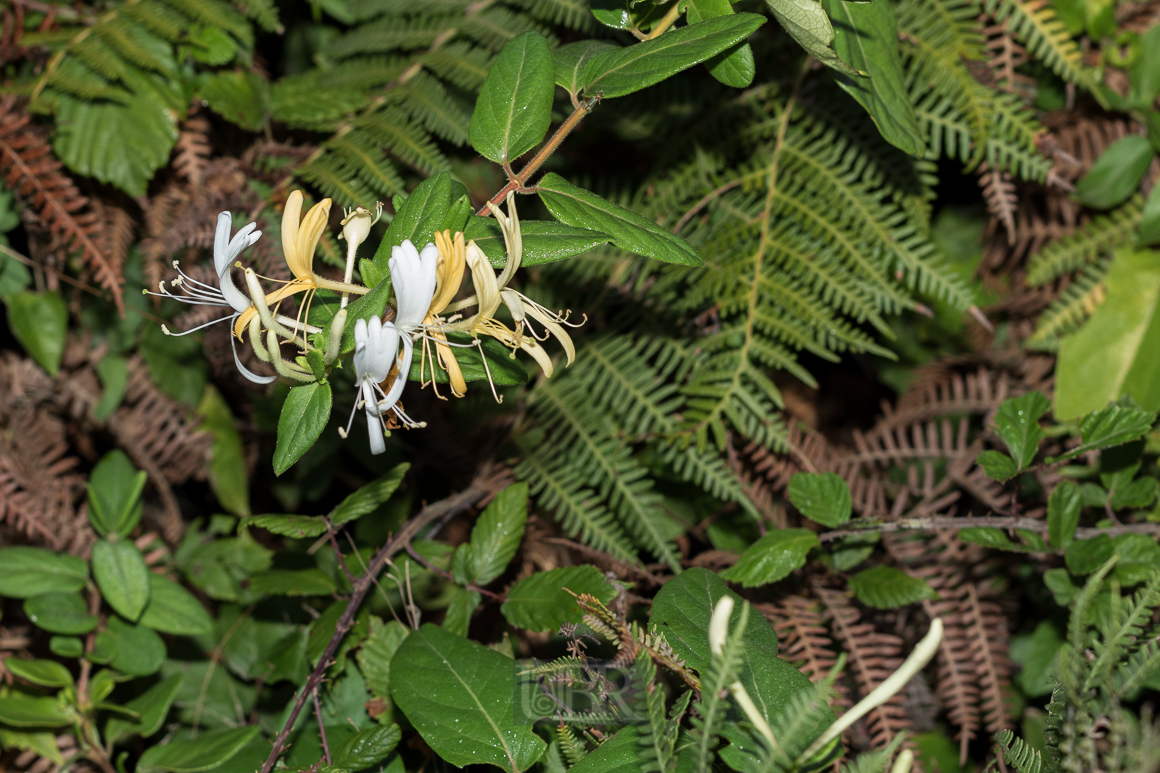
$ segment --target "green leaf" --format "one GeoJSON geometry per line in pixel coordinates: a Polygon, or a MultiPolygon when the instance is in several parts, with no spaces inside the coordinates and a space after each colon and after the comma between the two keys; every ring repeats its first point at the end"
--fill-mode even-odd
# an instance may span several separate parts
{"type": "Polygon", "coordinates": [[[71,724],[74,718],[71,711],[55,697],[32,697],[11,691],[7,696],[0,696],[0,722],[15,727],[58,727],[71,724]]]}
{"type": "Polygon", "coordinates": [[[1075,196],[1082,204],[1097,209],[1106,210],[1122,204],[1136,192],[1156,153],[1146,137],[1135,135],[1128,135],[1108,146],[1084,176],[1077,183],[1075,196]]]}
{"type": "Polygon", "coordinates": [[[630,725],[622,728],[612,737],[590,752],[576,764],[568,768],[568,773],[637,773],[648,769],[641,758],[640,733],[636,726],[630,725]]]}
{"type": "Polygon", "coordinates": [[[157,574],[150,573],[150,600],[141,617],[141,624],[158,631],[175,635],[197,636],[209,633],[212,629],[212,620],[199,600],[180,584],[157,574]]]}
{"type": "Polygon", "coordinates": [[[793,571],[803,566],[809,551],[820,544],[816,534],[808,529],[773,529],[760,538],[741,555],[736,565],[720,574],[723,579],[739,583],[746,587],[754,587],[775,582],[785,578],[793,571]]]}
{"type": "Polygon", "coordinates": [[[359,771],[381,762],[394,750],[401,738],[401,730],[396,724],[369,728],[360,731],[342,744],[335,752],[331,760],[335,767],[351,771],[359,771]]]}
{"type": "Polygon", "coordinates": [[[1137,110],[1147,110],[1152,107],[1160,90],[1160,26],[1154,25],[1141,37],[1139,55],[1129,68],[1129,78],[1130,84],[1129,101],[1137,110]]]}
{"type": "Polygon", "coordinates": [[[106,628],[97,635],[94,648],[89,657],[96,662],[106,663],[119,672],[136,676],[146,676],[157,672],[166,656],[166,647],[160,636],[151,629],[143,625],[134,625],[116,616],[112,616],[108,619],[106,628]]]}
{"type": "Polygon", "coordinates": [[[584,615],[574,597],[566,591],[578,594],[589,593],[604,603],[611,601],[615,591],[595,566],[584,565],[556,569],[536,573],[519,581],[507,591],[501,611],[509,624],[526,630],[548,632],[555,631],[566,622],[579,623],[584,615]]]}
{"type": "Polygon", "coordinates": [[[250,517],[241,521],[244,526],[262,528],[275,534],[291,537],[297,539],[314,538],[326,532],[326,524],[322,516],[284,515],[269,514],[250,517]]]}
{"type": "Polygon", "coordinates": [[[1160,566],[1160,547],[1152,537],[1139,534],[1124,534],[1116,537],[1113,541],[1115,552],[1120,556],[1120,560],[1116,565],[1113,575],[1125,588],[1149,580],[1160,566]]]}
{"type": "Polygon", "coordinates": [[[336,592],[338,588],[334,581],[319,569],[306,569],[302,570],[273,570],[252,575],[249,580],[249,590],[258,596],[271,595],[304,596],[330,596],[336,592]]]}
{"type": "Polygon", "coordinates": [[[844,0],[822,0],[822,4],[835,26],[834,49],[840,58],[856,69],[870,74],[869,80],[838,73],[834,76],[841,88],[852,96],[867,110],[884,139],[912,156],[924,154],[926,147],[925,138],[920,130],[914,108],[904,84],[899,48],[898,31],[893,4],[889,2],[855,3],[844,0]]]}
{"type": "Polygon", "coordinates": [[[1160,186],[1154,186],[1149,194],[1142,211],[1137,240],[1137,244],[1141,246],[1156,246],[1160,241],[1160,186]]]}
{"type": "Polygon", "coordinates": [[[1056,567],[1045,572],[1043,576],[1045,585],[1052,593],[1057,604],[1062,607],[1066,607],[1073,601],[1080,590],[1072,581],[1070,575],[1066,569],[1056,567]]]}
{"type": "Polygon", "coordinates": [[[490,503],[477,520],[472,532],[470,541],[472,561],[466,582],[481,585],[488,584],[504,572],[517,551],[524,534],[528,505],[528,485],[523,483],[509,485],[490,503]]]}
{"type": "Polygon", "coordinates": [[[959,539],[970,544],[975,544],[990,548],[1022,553],[1039,552],[1052,552],[1049,544],[1036,534],[1023,530],[1017,530],[1017,534],[1023,537],[1030,544],[1024,544],[1010,540],[1005,531],[997,528],[975,528],[961,529],[958,533],[959,539]]]}
{"type": "Polygon", "coordinates": [[[784,29],[810,54],[828,67],[849,76],[865,76],[866,74],[854,69],[841,59],[832,47],[835,35],[830,20],[819,0],[766,0],[771,11],[784,29]]]}
{"type": "Polygon", "coordinates": [[[50,375],[55,377],[59,371],[64,348],[68,315],[66,305],[56,292],[37,293],[24,292],[6,298],[8,326],[17,340],[34,360],[50,375]]]}
{"type": "Polygon", "coordinates": [[[252,726],[234,729],[213,730],[201,733],[195,739],[175,740],[148,748],[141,757],[136,768],[137,773],[152,773],[156,771],[164,773],[195,773],[222,765],[236,754],[260,733],[260,727],[252,726]]]}
{"type": "Polygon", "coordinates": [[[464,636],[468,633],[473,615],[480,605],[482,597],[478,591],[457,587],[451,593],[442,623],[442,627],[449,632],[464,636]]]}
{"type": "Polygon", "coordinates": [[[139,523],[142,512],[141,494],[147,479],[147,473],[137,470],[127,456],[119,449],[107,453],[92,470],[88,486],[89,519],[95,530],[103,537],[112,534],[122,538],[128,536],[139,523]]]}
{"type": "Polygon", "coordinates": [[[370,632],[359,651],[358,664],[365,678],[368,689],[377,697],[386,699],[390,698],[390,666],[392,658],[410,631],[395,619],[385,623],[377,617],[371,617],[370,632]]]}
{"type": "Polygon", "coordinates": [[[480,91],[470,123],[469,136],[471,145],[485,157],[499,164],[509,163],[538,145],[545,137],[549,128],[554,87],[552,53],[546,39],[537,31],[528,31],[509,40],[493,64],[480,91]]]}
{"type": "Polygon", "coordinates": [[[748,13],[740,13],[706,20],[667,32],[659,37],[618,50],[600,53],[588,61],[584,76],[584,92],[586,96],[602,95],[604,99],[619,97],[644,89],[727,50],[746,38],[765,22],[764,16],[748,13]]]}
{"type": "Polygon", "coordinates": [[[96,370],[103,388],[101,399],[92,409],[93,417],[99,421],[107,421],[122,401],[128,382],[128,362],[124,357],[113,355],[106,355],[97,363],[96,370]]]}
{"type": "Polygon", "coordinates": [[[94,544],[92,551],[92,568],[94,577],[103,597],[114,610],[131,621],[137,621],[149,600],[149,574],[139,550],[132,542],[124,540],[115,541],[101,540],[94,544]]]}
{"type": "Polygon", "coordinates": [[[849,586],[859,601],[868,606],[880,609],[894,608],[911,604],[924,600],[937,600],[940,595],[924,580],[910,575],[896,568],[880,565],[859,572],[849,579],[849,586]]]}
{"type": "Polygon", "coordinates": [[[346,497],[330,514],[331,523],[336,528],[374,511],[391,497],[398,488],[410,466],[407,462],[393,467],[390,472],[369,484],[362,487],[346,497]]]}
{"type": "Polygon", "coordinates": [[[133,197],[143,196],[155,171],[166,164],[178,136],[177,123],[183,114],[188,100],[186,95],[158,76],[144,73],[134,68],[127,68],[124,81],[129,90],[124,97],[97,101],[82,100],[66,94],[60,94],[53,146],[55,153],[72,171],[114,185],[133,197]]]}
{"type": "Polygon", "coordinates": [[[0,748],[15,749],[20,749],[34,752],[37,756],[49,760],[58,766],[64,766],[64,760],[56,741],[56,734],[49,731],[21,731],[10,728],[0,727],[0,748]]]}
{"type": "Polygon", "coordinates": [[[996,431],[1007,446],[1020,471],[1030,466],[1045,435],[1038,423],[1040,417],[1050,409],[1050,403],[1044,395],[1038,392],[1030,392],[1019,397],[1006,400],[1000,406],[995,419],[996,431]]]}
{"type": "Polygon", "coordinates": [[[1001,483],[1006,481],[1018,474],[1018,468],[1014,460],[1007,454],[994,450],[984,450],[977,458],[977,462],[983,469],[987,476],[1001,483]]]}
{"type": "Polygon", "coordinates": [[[138,718],[134,720],[118,716],[110,717],[105,732],[106,743],[112,745],[136,735],[146,739],[161,729],[170,708],[181,686],[182,680],[181,675],[173,675],[152,686],[149,690],[127,703],[124,707],[137,713],[138,718]]]}
{"type": "Polygon", "coordinates": [[[1149,432],[1156,419],[1156,413],[1142,410],[1132,405],[1120,401],[1086,415],[1080,422],[1081,444],[1075,448],[1060,456],[1046,459],[1048,465],[1058,461],[1073,458],[1089,451],[1120,445],[1137,440],[1149,432]]]}
{"type": "Polygon", "coordinates": [[[441,757],[452,765],[493,764],[511,772],[525,770],[543,755],[546,745],[528,726],[514,724],[515,669],[513,661],[502,654],[429,624],[424,624],[419,630],[410,634],[397,651],[391,663],[391,683],[392,697],[429,746],[441,757]],[[448,722],[447,717],[454,717],[457,722],[448,722]]]}
{"type": "Polygon", "coordinates": [[[571,95],[576,96],[584,86],[584,76],[589,62],[598,55],[620,49],[615,44],[601,40],[583,40],[578,42],[560,46],[552,51],[555,83],[568,91],[571,95]]]}
{"type": "Polygon", "coordinates": [[[23,606],[24,611],[29,620],[44,630],[58,634],[77,635],[87,633],[95,628],[99,621],[98,617],[89,613],[87,605],[78,593],[53,593],[35,596],[26,600],[23,606]]]}
{"type": "Polygon", "coordinates": [[[332,395],[329,383],[312,383],[293,387],[285,401],[278,423],[277,442],[273,460],[274,472],[280,476],[302,457],[313,445],[326,427],[332,406],[332,395]]]}
{"type": "Polygon", "coordinates": [[[1125,394],[1131,395],[1139,405],[1149,410],[1160,410],[1160,358],[1155,353],[1160,350],[1160,251],[1123,249],[1117,250],[1104,281],[1106,297],[1085,325],[1062,341],[1056,372],[1055,415],[1060,420],[1074,418],[1097,408],[1125,394]]]}
{"type": "Polygon", "coordinates": [[[225,510],[234,515],[247,516],[251,514],[243,444],[230,408],[218,390],[211,385],[206,388],[197,410],[203,421],[201,426],[213,436],[210,464],[207,471],[209,481],[215,495],[225,510]]]}
{"type": "Polygon", "coordinates": [[[10,673],[19,678],[40,686],[51,687],[66,687],[74,684],[73,678],[68,669],[58,662],[46,659],[26,660],[14,657],[9,657],[4,659],[5,666],[10,673]]]}
{"type": "Polygon", "coordinates": [[[200,97],[207,102],[209,107],[228,121],[250,131],[261,131],[265,123],[265,117],[270,101],[270,85],[258,74],[248,70],[217,72],[204,81],[199,88],[200,97]]]}
{"type": "Polygon", "coordinates": [[[813,473],[796,473],[791,477],[788,488],[789,499],[801,513],[815,522],[832,528],[849,521],[852,510],[852,500],[848,485],[841,476],[829,472],[824,474],[813,473]]]}
{"type": "Polygon", "coordinates": [[[636,213],[618,206],[590,192],[572,185],[555,173],[549,173],[538,183],[537,190],[542,200],[553,216],[567,225],[582,228],[591,228],[608,234],[616,247],[659,261],[697,267],[702,264],[701,258],[685,240],[636,213]]]}
{"type": "MultiPolygon", "coordinates": [[[[584,228],[577,228],[552,221],[520,221],[523,247],[521,267],[529,267],[557,261],[585,253],[612,240],[608,235],[584,228]]],[[[501,230],[493,217],[471,216],[464,231],[466,240],[474,240],[495,269],[501,269],[505,266],[507,258],[501,230]]]]}
{"type": "MultiPolygon", "coordinates": [[[[392,247],[399,246],[408,239],[420,250],[433,239],[434,233],[442,226],[450,210],[451,180],[449,173],[443,172],[429,178],[416,187],[397,210],[389,228],[376,251],[373,262],[384,276],[388,275],[392,247]]],[[[353,321],[358,318],[351,311],[346,328],[353,331],[353,321]]]]}
{"type": "MultiPolygon", "coordinates": [[[[714,78],[726,85],[737,88],[744,88],[751,84],[755,75],[755,65],[752,50],[748,43],[740,43],[708,60],[705,65],[714,78]]],[[[683,0],[680,7],[686,14],[686,20],[690,25],[706,19],[729,15],[734,13],[730,0],[683,0]]]]}
{"type": "Polygon", "coordinates": [[[1064,642],[1053,624],[1047,620],[1038,624],[1033,633],[1014,636],[1011,641],[1010,652],[1012,660],[1021,667],[1016,679],[1021,690],[1028,698],[1040,698],[1050,695],[1056,685],[1053,666],[1058,653],[1064,642]]]}
{"type": "MultiPolygon", "coordinates": [[[[730,629],[740,621],[742,600],[715,574],[701,567],[693,567],[667,582],[655,597],[649,621],[688,665],[703,674],[709,664],[710,652],[707,633],[710,617],[717,602],[723,595],[729,595],[736,604],[730,623],[730,629]]],[[[760,615],[751,614],[743,638],[744,643],[738,677],[761,713],[767,717],[776,717],[799,691],[811,689],[809,681],[800,671],[777,657],[777,637],[771,625],[760,615]]],[[[833,721],[832,714],[822,712],[815,727],[802,729],[800,737],[803,744],[820,733],[833,721]]]]}
{"type": "Polygon", "coordinates": [[[88,577],[88,566],[82,559],[66,554],[60,554],[41,548],[19,546],[15,547],[0,548],[0,565],[5,568],[0,574],[0,596],[12,598],[27,598],[48,593],[66,593],[78,591],[83,588],[88,577]]]}
{"type": "MultiPolygon", "coordinates": [[[[49,643],[50,651],[57,656],[65,658],[78,658],[84,653],[84,645],[81,639],[75,636],[63,636],[57,635],[51,637],[49,643]]],[[[93,625],[96,625],[97,619],[94,617],[93,625]]]]}
{"type": "Polygon", "coordinates": [[[1083,503],[1083,496],[1081,487],[1073,481],[1063,480],[1058,484],[1049,497],[1047,515],[1048,533],[1051,544],[1059,549],[1066,549],[1073,539],[1078,525],[1083,503]]]}
{"type": "Polygon", "coordinates": [[[1110,559],[1115,552],[1114,546],[1110,537],[1104,534],[1100,534],[1095,537],[1084,540],[1073,540],[1065,550],[1065,562],[1069,571],[1074,575],[1083,576],[1092,573],[1110,559]]]}

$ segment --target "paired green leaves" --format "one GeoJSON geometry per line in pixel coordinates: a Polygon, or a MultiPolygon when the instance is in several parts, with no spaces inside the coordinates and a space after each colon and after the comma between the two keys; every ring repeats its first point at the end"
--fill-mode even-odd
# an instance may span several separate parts
{"type": "Polygon", "coordinates": [[[130,621],[137,621],[150,599],[150,576],[140,552],[132,542],[123,540],[113,541],[101,540],[94,544],[92,551],[92,572],[102,595],[112,608],[130,621]]]}
{"type": "Polygon", "coordinates": [[[1073,418],[1100,407],[1123,395],[1130,395],[1141,406],[1149,410],[1160,410],[1160,311],[1160,251],[1123,249],[1117,251],[1104,281],[1106,297],[1083,327],[1062,341],[1056,372],[1055,413],[1059,419],[1073,418]]]}
{"type": "Polygon", "coordinates": [[[849,520],[852,512],[852,501],[849,488],[844,479],[835,473],[796,473],[791,477],[788,488],[788,496],[793,505],[806,517],[825,526],[834,528],[849,520]]]}
{"type": "Polygon", "coordinates": [[[1102,210],[1110,209],[1123,203],[1136,192],[1156,153],[1148,139],[1138,135],[1128,135],[1110,145],[1100,156],[1092,167],[1077,184],[1075,196],[1083,205],[1102,210]]]}
{"type": "Polygon", "coordinates": [[[588,60],[584,73],[584,94],[590,97],[599,95],[606,99],[624,96],[648,87],[690,67],[705,61],[741,42],[765,22],[764,16],[748,13],[740,13],[710,18],[664,34],[657,38],[621,49],[600,52],[588,60]]]}
{"type": "Polygon", "coordinates": [[[290,468],[314,444],[325,428],[329,418],[332,405],[332,393],[329,383],[313,383],[293,387],[286,399],[278,422],[277,443],[273,459],[275,474],[280,475],[290,468]]]}
{"type": "Polygon", "coordinates": [[[534,574],[517,582],[506,594],[501,612],[511,625],[525,630],[548,632],[558,630],[561,625],[567,622],[580,622],[584,614],[572,594],[590,594],[604,603],[611,601],[615,591],[595,566],[583,565],[555,569],[534,574]]]}
{"type": "Polygon", "coordinates": [[[1081,444],[1063,455],[1046,459],[1047,464],[1074,458],[1089,451],[1115,446],[1134,441],[1142,437],[1149,431],[1156,420],[1156,412],[1141,410],[1129,401],[1122,400],[1089,414],[1080,421],[1081,444]]]}
{"type": "Polygon", "coordinates": [[[58,375],[64,350],[68,313],[64,302],[56,292],[39,293],[23,292],[6,298],[8,325],[13,334],[28,353],[50,376],[58,375]]]}
{"type": "Polygon", "coordinates": [[[508,164],[540,143],[546,134],[550,123],[554,83],[554,73],[552,52],[545,38],[537,32],[529,31],[515,37],[506,44],[493,64],[482,87],[470,122],[469,137],[472,146],[488,159],[501,164],[508,164]]]}
{"type": "Polygon", "coordinates": [[[808,529],[796,528],[771,530],[759,539],[742,554],[736,565],[721,573],[721,577],[727,580],[740,583],[745,587],[754,587],[779,581],[804,565],[809,551],[820,544],[816,534],[808,529]]]}
{"type": "Polygon", "coordinates": [[[88,577],[88,566],[82,559],[66,554],[60,554],[41,548],[19,546],[15,547],[0,548],[0,565],[5,569],[0,574],[0,596],[12,598],[28,598],[50,593],[72,593],[82,589],[88,577]]]}
{"type": "MultiPolygon", "coordinates": [[[[725,85],[737,88],[744,88],[752,83],[756,69],[752,50],[748,43],[740,43],[708,60],[706,65],[711,75],[725,85]]],[[[680,5],[685,12],[687,23],[694,24],[707,19],[734,14],[731,0],[683,0],[680,5]]]]}
{"type": "Polygon", "coordinates": [[[126,455],[121,450],[114,450],[103,457],[93,469],[88,485],[89,521],[102,538],[111,534],[120,537],[127,537],[140,521],[142,510],[141,494],[147,479],[146,473],[136,469],[126,455]]]}
{"type": "Polygon", "coordinates": [[[1002,483],[1032,465],[1039,446],[1045,435],[1037,422],[1051,408],[1050,403],[1044,395],[1038,392],[1031,392],[1017,398],[1008,399],[1002,403],[995,418],[996,431],[1009,449],[1010,456],[994,450],[983,451],[977,459],[988,476],[1002,483]]]}
{"type": "Polygon", "coordinates": [[[861,571],[849,579],[849,586],[859,601],[868,606],[880,609],[899,607],[925,600],[937,600],[940,595],[924,580],[907,574],[897,568],[880,565],[861,571]]]}
{"type": "Polygon", "coordinates": [[[595,227],[610,236],[614,245],[620,248],[658,261],[693,266],[701,265],[702,261],[699,255],[685,240],[641,216],[574,185],[553,172],[542,179],[537,188],[540,198],[553,216],[567,225],[582,228],[595,227]]]}
{"type": "Polygon", "coordinates": [[[514,718],[515,669],[512,660],[504,655],[430,624],[424,624],[419,630],[411,633],[399,648],[391,662],[391,692],[395,702],[433,750],[452,765],[491,764],[509,771],[523,771],[542,756],[546,745],[529,726],[517,725],[514,718]]]}
{"type": "Polygon", "coordinates": [[[884,139],[910,155],[921,155],[925,150],[926,144],[904,82],[898,43],[898,30],[893,4],[888,2],[856,3],[839,0],[822,0],[822,5],[832,21],[835,29],[834,49],[840,58],[856,69],[869,74],[869,79],[851,77],[847,74],[837,73],[835,78],[842,89],[855,98],[868,112],[884,139]]]}

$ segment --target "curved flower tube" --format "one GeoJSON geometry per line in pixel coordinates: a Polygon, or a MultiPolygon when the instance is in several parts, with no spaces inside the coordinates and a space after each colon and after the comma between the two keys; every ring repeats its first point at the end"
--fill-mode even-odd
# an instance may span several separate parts
{"type": "Polygon", "coordinates": [[[393,247],[389,265],[392,283],[396,298],[396,313],[394,324],[398,331],[401,348],[397,362],[398,372],[386,395],[387,408],[393,407],[400,397],[410,372],[414,348],[414,338],[423,336],[423,327],[436,292],[438,281],[437,274],[438,250],[435,244],[427,244],[420,253],[410,240],[406,240],[399,246],[393,247]]]}

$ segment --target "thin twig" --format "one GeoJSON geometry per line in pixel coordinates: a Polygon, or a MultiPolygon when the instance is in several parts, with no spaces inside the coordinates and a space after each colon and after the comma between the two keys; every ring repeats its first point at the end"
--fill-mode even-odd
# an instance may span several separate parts
{"type": "MultiPolygon", "coordinates": [[[[818,535],[819,541],[826,542],[846,537],[875,532],[884,533],[914,530],[957,530],[969,528],[991,528],[1025,530],[1042,534],[1048,531],[1048,522],[1028,517],[1000,517],[996,516],[966,517],[936,516],[921,518],[904,518],[894,521],[872,524],[860,527],[826,532],[818,535]]],[[[1104,534],[1110,537],[1131,533],[1135,534],[1160,535],[1160,523],[1139,523],[1135,524],[1123,524],[1107,528],[1078,528],[1075,533],[1075,539],[1085,539],[1104,534]]]]}
{"type": "Polygon", "coordinates": [[[348,581],[353,585],[356,581],[356,579],[350,570],[336,540],[336,536],[329,517],[324,517],[324,521],[327,531],[327,535],[338,562],[348,581]]]}
{"type": "MultiPolygon", "coordinates": [[[[408,554],[427,569],[450,581],[455,582],[453,574],[448,571],[435,566],[417,552],[412,544],[408,543],[407,548],[408,554]]],[[[496,600],[503,600],[504,596],[485,589],[473,584],[465,586],[467,590],[472,590],[496,600]]]]}
{"type": "Polygon", "coordinates": [[[325,729],[318,697],[318,689],[316,686],[312,692],[314,708],[319,728],[320,739],[324,754],[324,758],[327,765],[331,765],[332,761],[325,729]]]}
{"type": "Polygon", "coordinates": [[[298,694],[286,722],[276,738],[272,749],[261,769],[261,773],[270,773],[286,746],[289,735],[307,699],[322,681],[333,657],[341,642],[352,626],[358,609],[378,574],[393,555],[403,549],[423,528],[442,517],[460,512],[472,506],[491,490],[493,483],[491,476],[482,473],[464,491],[426,507],[417,515],[406,523],[375,555],[365,573],[354,582],[350,601],[336,625],[335,631],[305,684],[298,694]]]}

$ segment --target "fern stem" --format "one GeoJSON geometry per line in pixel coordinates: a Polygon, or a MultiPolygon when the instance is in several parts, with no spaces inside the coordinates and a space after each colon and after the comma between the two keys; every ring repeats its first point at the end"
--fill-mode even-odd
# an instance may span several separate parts
{"type": "MultiPolygon", "coordinates": [[[[1008,517],[992,516],[968,517],[933,516],[918,518],[903,518],[898,520],[869,525],[860,528],[836,530],[819,534],[819,540],[826,542],[851,536],[875,532],[883,533],[908,530],[954,530],[970,528],[989,528],[1025,530],[1043,534],[1048,530],[1046,521],[1025,517],[1012,516],[1008,517]]],[[[1118,525],[1107,528],[1079,527],[1074,538],[1083,540],[1103,534],[1112,537],[1124,534],[1160,535],[1160,523],[1135,523],[1118,525]]]]}
{"type": "MultiPolygon", "coordinates": [[[[490,199],[489,204],[498,206],[511,191],[521,191],[528,180],[559,146],[562,142],[588,113],[592,111],[600,97],[580,102],[573,112],[521,171],[490,199]]],[[[477,216],[487,216],[491,214],[488,204],[484,204],[476,213],[477,216]]]]}

